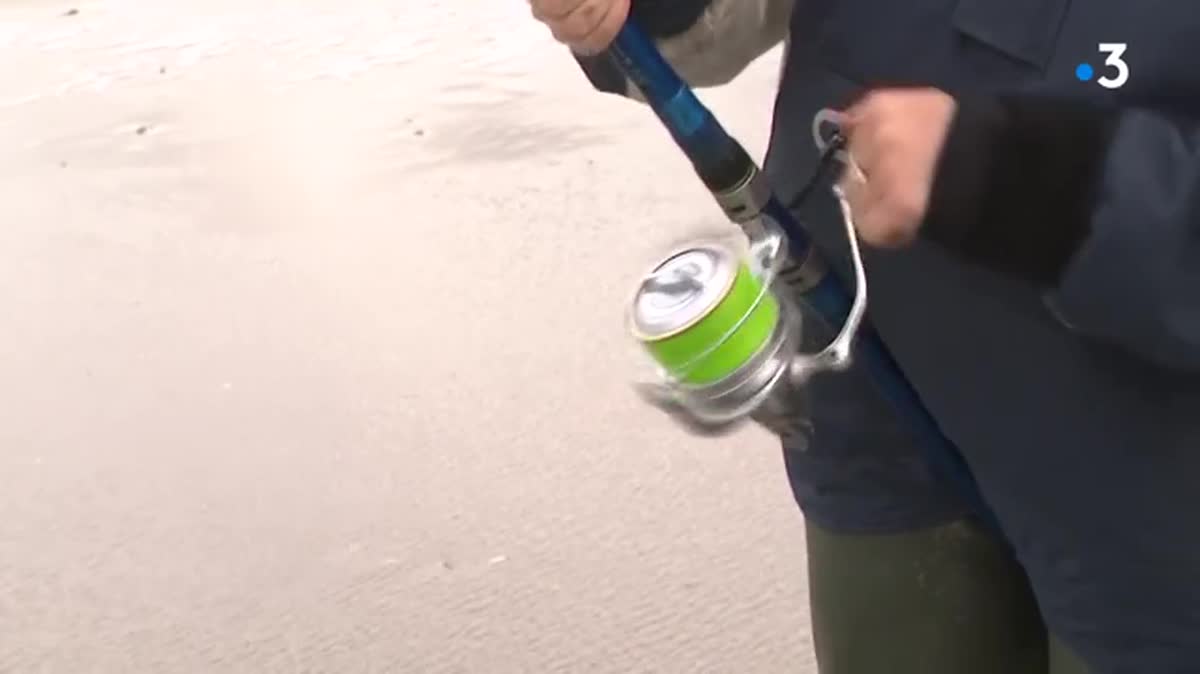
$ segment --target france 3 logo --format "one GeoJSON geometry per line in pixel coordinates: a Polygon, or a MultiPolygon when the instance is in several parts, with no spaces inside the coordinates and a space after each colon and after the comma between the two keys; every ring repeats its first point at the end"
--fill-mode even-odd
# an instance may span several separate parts
{"type": "MultiPolygon", "coordinates": [[[[1130,69],[1124,58],[1127,47],[1127,43],[1098,43],[1098,51],[1106,56],[1102,64],[1110,72],[1095,79],[1096,83],[1105,88],[1115,90],[1125,85],[1130,76],[1130,69]]],[[[1078,65],[1075,70],[1076,78],[1082,82],[1088,82],[1096,78],[1096,69],[1086,61],[1078,65]]]]}

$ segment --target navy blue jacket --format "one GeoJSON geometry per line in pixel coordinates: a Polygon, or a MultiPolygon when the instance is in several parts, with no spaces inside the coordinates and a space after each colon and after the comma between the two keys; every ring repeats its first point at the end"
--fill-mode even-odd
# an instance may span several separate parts
{"type": "MultiPolygon", "coordinates": [[[[1102,674],[1200,672],[1200,10],[1184,2],[1069,0],[797,0],[766,169],[785,200],[814,173],[816,154],[809,127],[818,108],[846,106],[872,86],[929,85],[954,94],[960,106],[942,155],[922,239],[909,248],[867,254],[872,320],[948,436],[959,446],[1028,573],[1049,626],[1102,674]],[[1119,89],[1106,89],[1095,80],[1117,74],[1098,45],[1125,42],[1128,79],[1119,89]],[[1076,66],[1090,63],[1094,76],[1081,82],[1076,66]]],[[[908,437],[860,378],[850,375],[816,381],[813,394],[816,436],[807,451],[786,451],[789,476],[806,518],[835,530],[887,532],[935,523],[963,514],[954,493],[931,477],[908,437]]],[[[634,17],[658,37],[687,29],[707,2],[639,0],[634,17]]],[[[832,259],[847,258],[834,204],[825,196],[802,206],[798,214],[832,259]]],[[[615,92],[624,87],[600,62],[585,67],[598,87],[615,92]]]]}

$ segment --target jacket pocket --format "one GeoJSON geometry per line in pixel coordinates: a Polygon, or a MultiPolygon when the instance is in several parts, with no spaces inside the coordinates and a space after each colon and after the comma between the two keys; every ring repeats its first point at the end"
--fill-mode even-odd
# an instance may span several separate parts
{"type": "Polygon", "coordinates": [[[959,0],[952,16],[953,27],[960,34],[1010,58],[1032,67],[1044,73],[1054,54],[1065,16],[1071,0],[959,0]]]}

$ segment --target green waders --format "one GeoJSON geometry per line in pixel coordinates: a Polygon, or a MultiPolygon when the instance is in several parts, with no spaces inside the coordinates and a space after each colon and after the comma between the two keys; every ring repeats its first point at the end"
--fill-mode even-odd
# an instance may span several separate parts
{"type": "Polygon", "coordinates": [[[1048,637],[1023,571],[993,538],[970,523],[960,522],[941,527],[897,535],[836,535],[811,524],[807,526],[810,595],[814,641],[821,674],[1087,674],[1086,667],[1048,637]]]}

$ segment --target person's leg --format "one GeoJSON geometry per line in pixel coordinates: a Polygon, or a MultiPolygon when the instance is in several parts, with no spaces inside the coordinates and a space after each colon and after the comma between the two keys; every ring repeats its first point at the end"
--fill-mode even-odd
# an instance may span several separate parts
{"type": "Polygon", "coordinates": [[[1049,645],[1049,674],[1089,674],[1090,670],[1086,664],[1073,653],[1066,648],[1059,640],[1051,637],[1049,645]]]}
{"type": "MultiPolygon", "coordinates": [[[[963,521],[948,525],[895,535],[851,535],[834,533],[807,523],[808,567],[814,643],[821,674],[1047,674],[1048,655],[1045,629],[1022,569],[994,539],[973,525],[963,521]]],[[[1077,670],[1055,670],[1054,674],[1076,674],[1077,670]]]]}

